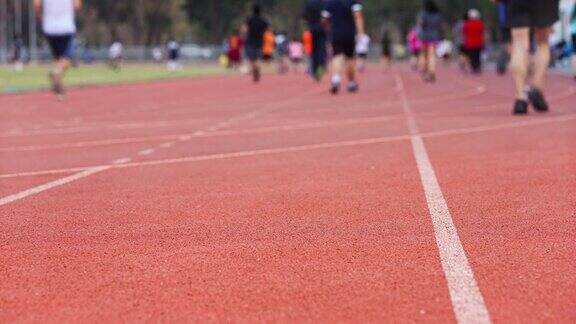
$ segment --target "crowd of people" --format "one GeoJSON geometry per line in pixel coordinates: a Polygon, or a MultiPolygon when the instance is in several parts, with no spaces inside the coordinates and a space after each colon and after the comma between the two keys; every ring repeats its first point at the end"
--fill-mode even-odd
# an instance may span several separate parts
{"type": "MultiPolygon", "coordinates": [[[[355,93],[360,89],[356,72],[365,70],[372,40],[366,31],[362,3],[358,0],[307,0],[303,9],[303,18],[306,23],[306,31],[301,35],[294,37],[283,31],[275,33],[258,4],[253,5],[251,13],[239,29],[233,32],[227,41],[227,65],[234,69],[241,67],[243,59],[248,60],[250,73],[254,82],[260,82],[263,74],[262,66],[277,58],[279,73],[286,73],[291,70],[298,71],[307,57],[309,62],[308,72],[316,81],[321,81],[326,72],[330,72],[330,93],[339,94],[344,83],[348,92],[355,93]]],[[[543,90],[551,53],[549,38],[552,26],[559,18],[559,0],[538,1],[534,0],[491,0],[496,5],[499,15],[500,41],[504,50],[498,69],[502,73],[507,70],[508,62],[516,89],[514,107],[514,114],[526,114],[530,105],[537,111],[543,112],[549,109],[543,90]],[[532,61],[532,73],[527,72],[532,61]],[[533,56],[530,60],[531,48],[533,56]]],[[[463,71],[478,74],[482,73],[483,67],[482,53],[486,46],[486,27],[479,10],[472,8],[464,14],[453,30],[454,47],[447,39],[446,22],[440,9],[434,0],[423,0],[422,10],[417,14],[414,26],[407,34],[406,44],[411,57],[411,66],[420,73],[424,82],[437,82],[437,57],[449,58],[453,48],[457,51],[458,61],[463,71]]],[[[62,79],[70,64],[73,38],[76,32],[75,13],[81,8],[82,0],[35,0],[37,15],[42,18],[42,28],[52,50],[54,61],[50,76],[54,93],[61,96],[64,92],[62,79]]],[[[395,45],[388,30],[381,34],[382,61],[386,69],[391,64],[395,45]]],[[[168,43],[169,69],[177,69],[180,45],[172,38],[168,43]]],[[[110,65],[118,69],[123,49],[122,44],[117,41],[110,47],[110,65]]],[[[572,8],[571,17],[572,43],[576,43],[576,9],[572,8]]]]}

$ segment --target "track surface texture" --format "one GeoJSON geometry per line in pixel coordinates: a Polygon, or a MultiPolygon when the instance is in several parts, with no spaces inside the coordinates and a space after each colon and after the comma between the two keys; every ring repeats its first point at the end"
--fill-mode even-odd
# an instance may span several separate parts
{"type": "Polygon", "coordinates": [[[448,68],[441,71],[438,84],[426,85],[403,66],[384,74],[375,67],[362,76],[360,94],[328,96],[326,84],[316,85],[302,75],[268,76],[257,87],[242,77],[230,76],[73,90],[62,104],[46,93],[0,96],[0,322],[345,322],[576,323],[576,89],[569,79],[551,75],[547,89],[553,109],[550,113],[515,117],[511,115],[511,81],[487,73],[481,77],[464,76],[448,68]]]}

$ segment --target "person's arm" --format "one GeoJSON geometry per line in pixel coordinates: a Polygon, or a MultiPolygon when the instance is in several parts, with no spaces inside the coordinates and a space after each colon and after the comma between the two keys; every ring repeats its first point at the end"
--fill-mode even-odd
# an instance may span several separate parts
{"type": "Polygon", "coordinates": [[[354,17],[354,19],[358,35],[364,35],[365,33],[365,23],[363,11],[363,8],[361,4],[357,2],[353,4],[352,9],[354,17]]]}
{"type": "Polygon", "coordinates": [[[77,12],[81,10],[82,8],[82,0],[74,0],[74,10],[77,12]]]}
{"type": "Polygon", "coordinates": [[[322,26],[326,33],[329,33],[330,31],[330,21],[331,15],[329,11],[325,9],[321,13],[321,22],[322,26]]]}
{"type": "Polygon", "coordinates": [[[249,30],[248,24],[246,23],[244,23],[240,28],[240,33],[243,38],[246,38],[248,34],[249,30]]]}
{"type": "Polygon", "coordinates": [[[34,6],[36,17],[39,19],[41,19],[42,15],[42,0],[34,0],[34,6]]]}

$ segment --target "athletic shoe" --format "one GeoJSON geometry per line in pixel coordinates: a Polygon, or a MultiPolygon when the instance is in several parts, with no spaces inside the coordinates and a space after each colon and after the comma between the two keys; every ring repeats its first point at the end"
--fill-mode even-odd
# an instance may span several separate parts
{"type": "Polygon", "coordinates": [[[423,81],[429,83],[435,83],[436,81],[436,75],[433,73],[425,73],[422,78],[423,78],[423,81]]]}
{"type": "Polygon", "coordinates": [[[258,83],[261,79],[261,74],[260,69],[256,68],[254,69],[253,70],[253,79],[255,83],[258,83]]]}
{"type": "Polygon", "coordinates": [[[347,89],[349,93],[356,93],[360,90],[359,89],[358,83],[357,83],[353,81],[349,83],[347,89]]]}
{"type": "Polygon", "coordinates": [[[526,93],[528,94],[528,98],[530,102],[533,106],[536,111],[541,112],[545,112],[549,111],[549,106],[543,94],[539,89],[533,87],[526,93]]]}
{"type": "Polygon", "coordinates": [[[514,105],[514,107],[513,114],[518,115],[524,115],[528,113],[528,103],[526,100],[518,99],[517,99],[514,105]]]}
{"type": "Polygon", "coordinates": [[[336,95],[339,93],[340,89],[340,83],[336,83],[332,82],[331,84],[330,91],[331,94],[336,95]]]}

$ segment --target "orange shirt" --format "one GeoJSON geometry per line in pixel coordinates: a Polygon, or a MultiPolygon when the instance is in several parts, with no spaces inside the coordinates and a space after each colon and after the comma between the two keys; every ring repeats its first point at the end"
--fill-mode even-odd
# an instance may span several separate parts
{"type": "Polygon", "coordinates": [[[309,31],[305,31],[303,34],[302,38],[303,40],[304,50],[307,55],[312,55],[313,51],[313,36],[311,32],[309,31]]]}
{"type": "Polygon", "coordinates": [[[268,30],[269,31],[266,31],[264,35],[262,53],[265,55],[272,55],[274,54],[275,44],[275,37],[274,33],[268,30]]]}

